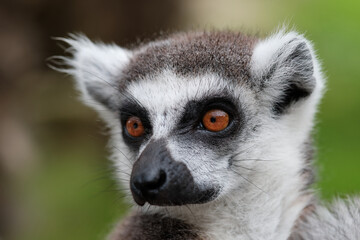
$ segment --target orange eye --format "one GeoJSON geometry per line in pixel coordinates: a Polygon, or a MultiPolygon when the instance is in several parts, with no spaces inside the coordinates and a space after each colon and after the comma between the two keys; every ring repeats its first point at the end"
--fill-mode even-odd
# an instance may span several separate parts
{"type": "Polygon", "coordinates": [[[134,137],[138,137],[144,134],[144,128],[142,123],[140,119],[140,118],[133,116],[128,119],[126,123],[126,129],[129,134],[134,137]]]}
{"type": "Polygon", "coordinates": [[[203,117],[202,122],[205,128],[210,131],[217,132],[223,130],[228,126],[229,122],[229,115],[225,112],[221,110],[217,109],[214,109],[207,112],[206,113],[203,117]]]}

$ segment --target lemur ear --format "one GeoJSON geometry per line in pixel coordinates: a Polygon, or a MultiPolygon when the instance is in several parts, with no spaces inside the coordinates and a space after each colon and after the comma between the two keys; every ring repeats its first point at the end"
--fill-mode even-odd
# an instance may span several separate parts
{"type": "Polygon", "coordinates": [[[310,42],[301,35],[295,32],[284,33],[284,31],[281,31],[268,38],[257,43],[254,49],[251,61],[251,74],[256,85],[261,89],[258,90],[262,93],[261,97],[264,103],[269,105],[275,115],[279,115],[285,112],[291,106],[298,101],[307,97],[312,94],[317,84],[316,74],[314,74],[318,64],[310,42]]]}
{"type": "Polygon", "coordinates": [[[118,89],[121,71],[129,61],[131,56],[131,52],[113,44],[95,43],[91,41],[86,37],[82,35],[70,35],[70,38],[58,38],[70,46],[67,51],[71,53],[71,57],[56,56],[51,59],[52,67],[59,71],[67,73],[71,75],[75,78],[78,90],[81,92],[83,101],[86,104],[100,111],[107,110],[115,110],[118,103],[118,89]]]}

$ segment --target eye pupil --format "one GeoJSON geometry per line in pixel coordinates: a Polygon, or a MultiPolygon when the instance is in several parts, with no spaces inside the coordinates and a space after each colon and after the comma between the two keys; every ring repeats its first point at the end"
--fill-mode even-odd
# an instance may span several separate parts
{"type": "Polygon", "coordinates": [[[133,125],[134,129],[137,129],[138,127],[138,123],[134,123],[133,125]]]}
{"type": "Polygon", "coordinates": [[[210,120],[213,124],[214,123],[216,122],[216,117],[211,117],[210,120]]]}

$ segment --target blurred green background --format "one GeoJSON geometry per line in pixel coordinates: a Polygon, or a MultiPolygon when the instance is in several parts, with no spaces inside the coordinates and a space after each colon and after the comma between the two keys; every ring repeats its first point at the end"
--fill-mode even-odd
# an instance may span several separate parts
{"type": "Polygon", "coordinates": [[[112,176],[111,163],[107,160],[106,139],[104,128],[95,113],[79,103],[70,78],[46,68],[45,59],[63,51],[51,37],[64,36],[69,32],[82,31],[91,38],[114,42],[124,46],[129,46],[142,40],[154,37],[156,33],[166,30],[213,29],[227,29],[265,35],[284,23],[303,33],[312,40],[323,63],[324,72],[328,78],[327,91],[319,111],[315,136],[318,151],[316,165],[319,171],[319,181],[316,187],[324,201],[336,196],[353,195],[360,192],[360,66],[360,1],[352,0],[339,1],[323,0],[318,1],[302,0],[295,1],[211,0],[193,0],[171,1],[163,0],[139,1],[111,0],[107,1],[93,0],[86,1],[76,0],[0,0],[0,222],[0,239],[38,240],[87,239],[103,239],[117,220],[126,213],[127,206],[112,176]]]}

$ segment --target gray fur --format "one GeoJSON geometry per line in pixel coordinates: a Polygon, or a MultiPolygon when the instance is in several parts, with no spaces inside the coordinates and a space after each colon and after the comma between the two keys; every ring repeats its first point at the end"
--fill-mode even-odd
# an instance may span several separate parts
{"type": "Polygon", "coordinates": [[[225,78],[237,81],[249,81],[249,64],[251,57],[253,45],[258,40],[254,37],[243,34],[230,32],[190,32],[188,33],[180,33],[171,35],[166,38],[151,42],[134,50],[134,56],[129,64],[124,70],[125,83],[144,78],[148,75],[156,73],[163,69],[171,69],[180,74],[195,76],[206,73],[211,72],[217,73],[225,78]]]}

